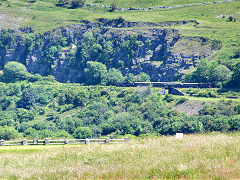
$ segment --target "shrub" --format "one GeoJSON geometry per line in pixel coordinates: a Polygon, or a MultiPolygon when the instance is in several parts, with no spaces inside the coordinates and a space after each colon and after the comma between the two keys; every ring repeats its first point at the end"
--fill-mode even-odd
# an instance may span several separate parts
{"type": "Polygon", "coordinates": [[[176,105],[182,104],[188,100],[187,98],[183,97],[184,98],[180,98],[177,102],[176,105]]]}
{"type": "Polygon", "coordinates": [[[30,82],[34,82],[43,80],[43,78],[40,74],[36,73],[38,74],[30,75],[28,78],[29,83],[30,82]]]}
{"type": "Polygon", "coordinates": [[[182,129],[181,132],[186,133],[193,133],[202,132],[204,131],[204,127],[202,123],[203,122],[198,121],[198,119],[191,119],[184,121],[184,122],[181,129],[182,129]]]}
{"type": "Polygon", "coordinates": [[[164,101],[165,100],[168,102],[174,101],[176,99],[172,96],[174,95],[168,94],[164,97],[164,101]]]}
{"type": "Polygon", "coordinates": [[[74,132],[73,136],[78,139],[92,138],[93,134],[93,133],[89,127],[78,127],[74,132]]]}
{"type": "Polygon", "coordinates": [[[229,122],[229,118],[225,116],[221,116],[213,119],[213,123],[211,127],[210,126],[211,131],[221,131],[225,132],[225,131],[229,130],[230,126],[228,120],[229,122]]]}
{"type": "Polygon", "coordinates": [[[143,72],[141,72],[137,77],[136,82],[150,82],[151,80],[150,81],[150,76],[147,74],[143,72]]]}
{"type": "Polygon", "coordinates": [[[110,7],[109,11],[112,12],[116,10],[117,8],[117,4],[115,2],[111,4],[110,7]]]}
{"type": "Polygon", "coordinates": [[[30,128],[27,128],[24,132],[23,134],[25,138],[26,137],[38,138],[38,131],[37,130],[32,128],[31,126],[30,128]]]}
{"type": "Polygon", "coordinates": [[[120,70],[113,68],[112,68],[108,71],[107,76],[107,85],[117,85],[123,83],[125,79],[122,74],[120,70]]]}
{"type": "Polygon", "coordinates": [[[21,99],[18,103],[18,107],[22,108],[29,109],[33,107],[34,108],[39,105],[46,105],[50,101],[50,97],[49,96],[44,89],[40,87],[39,88],[35,88],[31,87],[26,89],[25,89],[22,94],[21,99]]]}
{"type": "Polygon", "coordinates": [[[103,83],[106,81],[107,69],[105,65],[99,62],[88,61],[86,65],[87,66],[84,70],[85,77],[86,79],[86,83],[89,85],[95,85],[103,83]]]}
{"type": "Polygon", "coordinates": [[[79,6],[84,6],[84,5],[86,2],[86,0],[71,0],[71,4],[73,8],[75,8],[79,6]]]}
{"type": "Polygon", "coordinates": [[[22,64],[18,62],[12,61],[8,62],[4,67],[3,72],[3,77],[4,81],[9,82],[13,82],[17,81],[26,80],[28,78],[29,74],[26,69],[26,67],[22,64]]]}
{"type": "Polygon", "coordinates": [[[25,122],[30,121],[34,119],[34,115],[31,111],[25,110],[27,109],[18,108],[17,111],[17,119],[21,124],[21,122],[25,122]]]}
{"type": "Polygon", "coordinates": [[[230,117],[229,121],[230,129],[228,130],[232,130],[239,131],[240,129],[240,116],[238,115],[236,116],[230,117]]]}
{"type": "Polygon", "coordinates": [[[240,114],[240,103],[239,103],[235,105],[234,110],[237,114],[240,114]]]}
{"type": "Polygon", "coordinates": [[[0,139],[8,140],[13,139],[15,139],[21,136],[20,132],[19,134],[18,131],[11,127],[6,126],[2,127],[0,125],[0,139]]]}

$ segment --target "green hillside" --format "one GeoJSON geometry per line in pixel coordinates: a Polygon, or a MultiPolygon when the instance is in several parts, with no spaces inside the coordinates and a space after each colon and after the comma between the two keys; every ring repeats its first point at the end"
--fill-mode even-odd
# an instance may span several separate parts
{"type": "Polygon", "coordinates": [[[220,2],[210,1],[205,4],[203,0],[179,1],[150,1],[144,0],[136,1],[126,1],[122,0],[110,1],[104,0],[86,1],[84,6],[73,6],[67,1],[63,5],[63,1],[45,0],[30,1],[24,0],[0,0],[0,65],[3,70],[0,74],[0,79],[2,83],[0,87],[0,137],[6,139],[11,139],[19,137],[71,137],[80,138],[82,129],[88,131],[91,137],[108,136],[113,137],[126,134],[132,134],[136,136],[154,134],[173,134],[177,132],[191,133],[215,131],[239,131],[239,117],[240,111],[238,86],[240,86],[240,1],[226,2],[220,2]],[[161,81],[211,82],[217,89],[188,89],[184,90],[187,96],[183,97],[168,95],[162,95],[159,88],[116,87],[132,84],[137,81],[161,81]],[[189,116],[187,106],[195,108],[194,112],[189,116]],[[120,8],[146,8],[141,10],[118,9],[120,8]],[[160,10],[148,8],[163,6],[160,10]],[[226,100],[229,96],[236,99],[232,100],[226,100]],[[70,84],[75,81],[80,84],[70,84]],[[11,62],[7,61],[18,61],[22,63],[11,62]],[[112,6],[112,10],[108,6],[112,6]]]}
{"type": "MultiPolygon", "coordinates": [[[[225,61],[227,59],[235,62],[236,58],[231,58],[237,50],[236,48],[239,44],[239,35],[240,27],[239,23],[240,17],[240,1],[220,3],[211,3],[214,1],[207,1],[209,4],[168,9],[156,9],[144,11],[131,10],[125,11],[121,11],[117,10],[113,12],[109,12],[109,8],[99,7],[80,7],[75,9],[59,6],[57,6],[58,2],[53,0],[32,1],[22,0],[15,0],[7,1],[1,0],[0,12],[0,28],[9,28],[32,27],[36,33],[48,31],[58,27],[79,23],[83,20],[86,20],[96,22],[98,18],[102,18],[115,19],[121,17],[127,21],[140,22],[153,22],[176,21],[197,20],[198,25],[190,24],[170,27],[173,28],[178,29],[183,36],[199,36],[208,38],[214,40],[221,40],[223,48],[216,56],[213,53],[212,57],[221,61],[225,61]]],[[[148,7],[168,6],[190,4],[205,2],[204,0],[164,1],[130,0],[132,1],[124,0],[107,1],[105,0],[88,0],[85,4],[110,5],[114,2],[119,7],[123,7],[128,8],[133,7],[150,8],[148,7]]]]}

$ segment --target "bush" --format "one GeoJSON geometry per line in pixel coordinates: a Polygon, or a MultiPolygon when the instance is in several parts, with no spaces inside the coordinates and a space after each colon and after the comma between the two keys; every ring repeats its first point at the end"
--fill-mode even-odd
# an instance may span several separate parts
{"type": "Polygon", "coordinates": [[[204,127],[202,123],[203,122],[198,121],[198,119],[196,119],[190,120],[192,119],[185,121],[184,122],[181,129],[182,129],[181,132],[186,133],[193,133],[202,132],[204,131],[204,127]]]}
{"type": "Polygon", "coordinates": [[[112,12],[116,10],[117,8],[117,4],[116,3],[112,3],[110,6],[110,7],[109,11],[112,12]]]}
{"type": "Polygon", "coordinates": [[[163,101],[164,100],[166,100],[168,102],[174,101],[176,99],[172,96],[174,95],[168,94],[164,97],[163,101]]]}
{"type": "Polygon", "coordinates": [[[143,72],[142,72],[137,76],[137,80],[136,78],[135,82],[150,82],[151,80],[150,81],[150,76],[147,74],[143,72]]]}
{"type": "Polygon", "coordinates": [[[13,139],[15,139],[21,136],[20,132],[19,134],[18,131],[11,127],[6,126],[2,127],[0,125],[0,139],[8,140],[13,139]]]}
{"type": "Polygon", "coordinates": [[[38,131],[37,130],[32,128],[31,126],[30,128],[27,128],[24,132],[23,134],[25,138],[26,137],[38,138],[38,131]]]}
{"type": "Polygon", "coordinates": [[[43,80],[43,78],[40,74],[36,73],[38,74],[30,75],[28,78],[29,83],[30,82],[34,82],[43,80]]]}
{"type": "Polygon", "coordinates": [[[75,8],[79,6],[84,6],[84,5],[86,2],[86,0],[72,0],[71,3],[72,7],[75,8]]]}
{"type": "Polygon", "coordinates": [[[230,129],[229,130],[235,131],[239,131],[240,129],[240,116],[239,115],[237,116],[230,117],[229,121],[230,129]]]}
{"type": "Polygon", "coordinates": [[[30,121],[34,119],[34,115],[31,111],[25,110],[27,109],[18,108],[17,111],[17,119],[20,123],[30,121]]]}
{"type": "Polygon", "coordinates": [[[107,76],[107,85],[117,85],[123,83],[125,79],[122,74],[120,70],[113,68],[112,68],[108,71],[107,76]]]}
{"type": "Polygon", "coordinates": [[[8,62],[4,67],[3,72],[3,78],[5,82],[14,82],[18,81],[25,80],[29,77],[29,73],[27,72],[26,67],[22,64],[18,62],[12,61],[8,62]]]}
{"type": "Polygon", "coordinates": [[[229,122],[229,118],[225,116],[221,116],[213,119],[213,123],[211,127],[210,126],[211,131],[218,131],[227,132],[225,131],[229,130],[230,126],[228,120],[229,122]]]}
{"type": "Polygon", "coordinates": [[[93,133],[89,127],[78,127],[74,132],[73,136],[78,139],[81,139],[92,138],[93,134],[93,133]]]}
{"type": "Polygon", "coordinates": [[[178,105],[182,104],[188,100],[187,98],[183,97],[184,98],[180,98],[177,102],[176,105],[178,105]]]}
{"type": "Polygon", "coordinates": [[[89,85],[95,85],[103,83],[106,81],[107,69],[105,65],[99,62],[88,61],[86,65],[87,66],[84,70],[85,77],[86,79],[86,83],[89,85]]]}

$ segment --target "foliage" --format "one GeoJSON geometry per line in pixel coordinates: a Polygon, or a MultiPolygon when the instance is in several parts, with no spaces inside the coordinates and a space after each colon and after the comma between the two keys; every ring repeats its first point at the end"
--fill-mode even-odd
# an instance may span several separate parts
{"type": "Polygon", "coordinates": [[[5,126],[1,127],[3,126],[0,126],[0,139],[8,140],[17,138],[21,136],[22,135],[18,133],[18,131],[11,127],[5,126]]]}
{"type": "Polygon", "coordinates": [[[232,82],[234,86],[239,87],[240,87],[240,62],[239,62],[235,64],[234,63],[233,69],[232,82]]]}
{"type": "Polygon", "coordinates": [[[73,8],[75,8],[79,6],[84,6],[84,5],[86,2],[86,0],[72,0],[70,1],[73,8]]]}
{"type": "Polygon", "coordinates": [[[211,82],[212,84],[212,86],[218,86],[222,87],[222,84],[230,81],[232,76],[232,71],[224,65],[218,64],[217,64],[214,62],[208,62],[207,60],[203,59],[199,64],[199,65],[195,71],[184,76],[184,81],[187,82],[191,82],[204,83],[211,82]]]}
{"type": "Polygon", "coordinates": [[[99,62],[88,61],[85,69],[84,70],[86,82],[89,85],[91,85],[104,84],[106,80],[107,70],[105,65],[99,62]]]}
{"type": "MultiPolygon", "coordinates": [[[[150,76],[147,74],[143,72],[141,72],[141,73],[137,75],[135,79],[132,81],[137,82],[150,82],[151,80],[150,81],[150,76]]],[[[131,78],[131,75],[128,77],[131,78]]]]}
{"type": "Polygon", "coordinates": [[[120,70],[113,68],[109,69],[109,70],[107,74],[107,81],[106,79],[107,83],[105,84],[110,85],[118,85],[123,83],[125,79],[122,74],[120,70]]]}
{"type": "Polygon", "coordinates": [[[18,62],[12,61],[8,62],[4,67],[3,72],[3,77],[4,81],[9,82],[14,82],[18,81],[25,80],[28,78],[28,74],[25,66],[22,64],[18,62]]]}
{"type": "MultiPolygon", "coordinates": [[[[12,132],[17,132],[17,136],[23,134],[23,136],[31,138],[62,137],[71,137],[78,138],[107,136],[110,137],[117,137],[126,134],[131,134],[137,136],[143,136],[150,133],[171,134],[175,134],[176,132],[193,133],[213,131],[233,131],[238,130],[239,122],[239,104],[233,101],[222,101],[210,103],[206,103],[204,107],[199,112],[199,116],[187,116],[177,112],[170,106],[185,102],[187,98],[181,98],[171,95],[167,95],[163,96],[158,90],[151,87],[138,87],[134,88],[130,87],[100,86],[79,86],[79,84],[65,84],[55,83],[51,85],[33,84],[25,81],[11,84],[3,84],[0,88],[0,127],[8,126],[16,130],[12,132]]],[[[199,95],[200,90],[195,92],[199,95]]],[[[10,137],[15,139],[15,135],[10,137]]]]}
{"type": "Polygon", "coordinates": [[[90,128],[88,127],[78,127],[74,132],[73,136],[78,139],[81,139],[90,138],[94,135],[93,134],[90,128]]]}

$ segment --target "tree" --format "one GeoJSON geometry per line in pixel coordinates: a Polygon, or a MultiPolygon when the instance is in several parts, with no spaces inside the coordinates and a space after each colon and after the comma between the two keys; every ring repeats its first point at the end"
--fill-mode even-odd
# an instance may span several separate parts
{"type": "Polygon", "coordinates": [[[234,85],[240,87],[240,62],[236,63],[234,66],[233,64],[233,69],[232,82],[234,85]]]}
{"type": "Polygon", "coordinates": [[[150,76],[147,74],[143,72],[141,72],[138,76],[138,78],[134,81],[139,82],[150,82],[151,80],[150,81],[150,76]]]}
{"type": "Polygon", "coordinates": [[[204,59],[200,61],[200,63],[196,70],[193,73],[191,79],[192,82],[197,82],[201,83],[199,82],[204,83],[209,82],[210,76],[209,78],[210,74],[210,66],[208,62],[204,59]]]}
{"type": "Polygon", "coordinates": [[[84,70],[85,77],[86,79],[86,83],[89,85],[93,85],[102,84],[106,81],[107,69],[105,65],[99,62],[88,61],[86,65],[87,66],[84,70]]]}
{"type": "Polygon", "coordinates": [[[8,62],[4,67],[3,72],[3,79],[7,82],[13,82],[17,81],[26,80],[28,78],[29,74],[27,71],[26,67],[22,64],[18,62],[12,61],[8,62]]]}
{"type": "Polygon", "coordinates": [[[126,79],[129,84],[133,84],[135,82],[134,79],[134,74],[130,73],[129,73],[126,78],[126,79]]]}
{"type": "Polygon", "coordinates": [[[31,126],[30,128],[28,128],[24,131],[23,135],[25,136],[23,137],[29,137],[38,138],[38,131],[37,130],[32,128],[31,126]]]}
{"type": "Polygon", "coordinates": [[[213,71],[210,76],[211,78],[211,82],[222,82],[229,81],[231,78],[231,73],[232,75],[231,71],[225,66],[223,65],[219,65],[214,69],[213,70],[213,71]]]}
{"type": "MultiPolygon", "coordinates": [[[[139,128],[141,128],[141,123],[140,119],[132,114],[131,114],[127,112],[122,112],[117,114],[111,118],[110,119],[108,123],[110,124],[111,128],[110,130],[113,132],[117,132],[123,135],[126,134],[132,134],[139,133],[139,128]]],[[[106,133],[105,126],[103,129],[103,133],[107,134],[106,133]]],[[[108,131],[108,133],[112,133],[110,132],[108,131]]]]}
{"type": "Polygon", "coordinates": [[[34,115],[31,111],[25,110],[27,109],[18,108],[16,113],[17,115],[17,119],[20,123],[30,121],[34,119],[34,115]]]}
{"type": "Polygon", "coordinates": [[[89,127],[78,127],[74,132],[73,136],[78,139],[92,138],[93,134],[93,133],[89,127]]]}
{"type": "Polygon", "coordinates": [[[72,0],[71,3],[72,7],[75,8],[79,6],[84,6],[84,5],[86,2],[86,0],[72,0]]]}
{"type": "Polygon", "coordinates": [[[109,70],[107,74],[107,85],[116,85],[124,82],[125,79],[122,74],[120,70],[113,68],[109,69],[109,70]]]}
{"type": "Polygon", "coordinates": [[[48,103],[50,99],[49,95],[48,95],[44,89],[40,87],[38,88],[30,87],[25,89],[22,94],[21,99],[18,103],[18,107],[22,108],[29,109],[32,107],[34,107],[34,108],[38,105],[44,105],[48,104],[48,103]]]}
{"type": "Polygon", "coordinates": [[[101,56],[102,51],[103,49],[101,45],[99,44],[95,44],[91,46],[89,50],[91,60],[97,60],[98,57],[101,56]]]}
{"type": "Polygon", "coordinates": [[[0,139],[8,140],[17,138],[21,136],[22,135],[18,133],[18,131],[11,127],[6,126],[2,127],[0,125],[0,139]]]}

